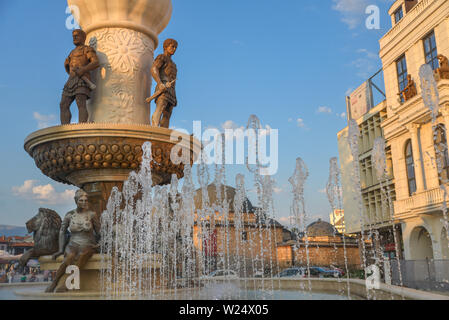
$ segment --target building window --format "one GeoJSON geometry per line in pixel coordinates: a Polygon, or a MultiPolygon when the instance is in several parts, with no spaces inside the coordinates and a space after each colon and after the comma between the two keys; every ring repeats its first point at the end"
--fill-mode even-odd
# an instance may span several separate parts
{"type": "Polygon", "coordinates": [[[449,178],[449,156],[447,146],[446,127],[442,124],[438,124],[434,132],[434,140],[437,162],[437,166],[440,180],[440,184],[448,182],[449,178]]]}
{"type": "Polygon", "coordinates": [[[403,17],[403,12],[402,5],[401,7],[397,9],[394,13],[395,23],[398,23],[403,17]]]}
{"type": "Polygon", "coordinates": [[[438,55],[436,46],[435,33],[433,32],[428,35],[428,36],[424,38],[423,43],[424,41],[424,47],[426,63],[430,65],[431,66],[433,70],[435,70],[439,68],[439,62],[437,56],[438,55]]]}
{"type": "Polygon", "coordinates": [[[416,192],[416,183],[414,166],[413,153],[411,141],[412,140],[408,140],[406,144],[405,151],[406,170],[408,183],[409,193],[410,196],[414,193],[416,192]]]}
{"type": "MultiPolygon", "coordinates": [[[[396,61],[397,69],[398,82],[399,88],[399,92],[402,92],[406,87],[408,83],[407,76],[408,75],[407,70],[406,58],[404,54],[396,61]]],[[[403,103],[403,97],[401,94],[401,100],[403,103]]]]}
{"type": "Polygon", "coordinates": [[[245,232],[242,232],[242,239],[243,241],[247,241],[248,239],[248,234],[245,230],[245,232]]]}

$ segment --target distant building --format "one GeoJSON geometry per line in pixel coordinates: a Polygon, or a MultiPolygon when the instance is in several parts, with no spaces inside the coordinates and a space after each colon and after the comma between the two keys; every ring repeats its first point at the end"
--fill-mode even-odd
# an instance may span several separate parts
{"type": "Polygon", "coordinates": [[[6,236],[1,236],[0,239],[0,250],[3,251],[7,252],[8,250],[8,241],[6,236]]]}
{"type": "Polygon", "coordinates": [[[291,239],[280,244],[277,246],[277,252],[280,268],[284,268],[294,266],[306,266],[308,258],[310,266],[323,266],[328,267],[332,265],[345,268],[345,261],[350,269],[361,269],[361,256],[357,240],[353,238],[347,237],[340,233],[329,223],[320,219],[307,226],[307,238],[303,235],[299,235],[299,239],[295,239],[294,234],[291,239]]]}
{"type": "Polygon", "coordinates": [[[12,255],[18,255],[22,254],[29,249],[30,249],[34,246],[34,242],[32,234],[28,236],[9,236],[11,237],[1,236],[0,239],[0,250],[3,251],[7,252],[12,255]]]}
{"type": "Polygon", "coordinates": [[[331,225],[333,225],[339,233],[343,234],[346,233],[345,227],[344,216],[344,210],[340,209],[337,209],[332,212],[334,213],[330,213],[330,221],[331,225]]]}
{"type": "MultiPolygon", "coordinates": [[[[205,259],[205,261],[200,261],[199,265],[203,268],[202,272],[206,274],[218,268],[223,268],[223,263],[241,274],[249,276],[261,271],[269,267],[273,270],[277,270],[276,250],[277,244],[282,243],[286,235],[286,229],[275,220],[267,217],[262,213],[256,214],[258,208],[254,207],[247,198],[244,202],[244,209],[240,216],[235,216],[234,201],[236,194],[235,188],[226,185],[221,192],[226,192],[227,200],[230,205],[228,216],[223,216],[218,212],[206,218],[199,218],[198,211],[202,209],[202,189],[197,190],[194,198],[196,210],[193,236],[195,248],[199,254],[198,259],[205,259]]],[[[217,203],[217,193],[215,185],[211,184],[207,187],[209,203],[217,203]]]]}

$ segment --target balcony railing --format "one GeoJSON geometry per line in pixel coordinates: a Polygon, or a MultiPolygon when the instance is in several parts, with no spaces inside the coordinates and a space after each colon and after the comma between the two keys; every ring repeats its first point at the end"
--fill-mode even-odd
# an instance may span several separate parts
{"type": "Polygon", "coordinates": [[[402,30],[413,21],[430,5],[435,2],[443,2],[447,0],[420,0],[414,7],[388,32],[381,38],[380,43],[381,49],[388,43],[402,30]]]}
{"type": "MultiPolygon", "coordinates": [[[[443,204],[444,193],[442,189],[440,187],[428,190],[423,192],[415,194],[407,199],[399,200],[394,202],[394,208],[395,216],[406,214],[414,211],[418,213],[422,211],[433,210],[437,209],[443,204]]],[[[446,200],[447,202],[449,199],[449,195],[448,193],[446,200]]]]}

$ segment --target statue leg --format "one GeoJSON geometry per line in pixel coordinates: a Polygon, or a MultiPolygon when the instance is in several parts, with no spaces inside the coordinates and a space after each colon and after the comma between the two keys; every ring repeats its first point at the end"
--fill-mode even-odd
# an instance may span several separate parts
{"type": "Polygon", "coordinates": [[[152,119],[152,126],[158,127],[160,126],[161,118],[162,113],[165,108],[167,104],[167,103],[165,100],[159,99],[156,102],[156,109],[153,114],[152,119]]]}
{"type": "Polygon", "coordinates": [[[168,107],[164,108],[162,115],[162,119],[160,123],[160,126],[164,128],[169,128],[170,120],[172,114],[173,108],[173,106],[166,106],[168,107]]]}
{"type": "Polygon", "coordinates": [[[87,96],[83,94],[79,94],[76,96],[76,100],[79,112],[79,123],[86,123],[88,120],[88,113],[86,103],[87,105],[87,96]]]}
{"type": "Polygon", "coordinates": [[[88,261],[92,256],[95,252],[95,249],[89,248],[85,249],[81,252],[81,253],[77,263],[76,264],[80,270],[85,266],[88,261]]]}
{"type": "Polygon", "coordinates": [[[50,293],[54,291],[58,284],[61,278],[66,272],[66,268],[70,265],[72,265],[76,257],[77,253],[75,252],[70,252],[64,260],[63,262],[57,270],[55,278],[51,284],[45,291],[46,293],[50,293]]]}
{"type": "Polygon", "coordinates": [[[70,107],[75,98],[74,97],[70,97],[63,95],[60,104],[60,117],[61,123],[62,125],[69,124],[70,124],[72,115],[71,116],[70,107]]]}

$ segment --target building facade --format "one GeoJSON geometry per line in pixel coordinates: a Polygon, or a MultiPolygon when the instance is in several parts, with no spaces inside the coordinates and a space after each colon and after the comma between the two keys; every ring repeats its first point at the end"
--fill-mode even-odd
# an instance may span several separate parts
{"type": "MultiPolygon", "coordinates": [[[[375,259],[384,256],[392,257],[396,255],[396,248],[394,240],[396,231],[397,238],[400,239],[400,226],[394,223],[392,218],[393,208],[393,202],[396,197],[392,160],[391,147],[387,141],[385,150],[386,160],[386,178],[379,181],[373,161],[373,150],[375,138],[384,137],[382,124],[387,118],[387,102],[383,101],[356,120],[359,128],[358,155],[358,163],[356,164],[348,143],[348,126],[337,134],[341,169],[345,231],[350,234],[357,234],[359,238],[359,244],[362,245],[361,238],[372,242],[377,251],[371,253],[367,258],[375,259]],[[359,170],[360,186],[356,185],[354,170],[359,170]],[[354,196],[360,194],[360,197],[354,196]]],[[[402,244],[399,243],[399,255],[402,255],[402,244]]]]}
{"type": "Polygon", "coordinates": [[[394,220],[401,224],[404,253],[404,258],[408,260],[437,259],[449,259],[447,233],[444,227],[442,206],[444,197],[440,184],[447,184],[447,171],[448,165],[446,131],[449,126],[449,79],[444,79],[438,56],[449,56],[449,0],[427,0],[413,1],[397,0],[388,11],[392,18],[393,27],[380,41],[380,57],[382,61],[385,82],[387,107],[387,118],[382,124],[384,135],[391,149],[393,173],[395,182],[396,198],[394,202],[394,220]],[[435,122],[432,121],[430,110],[422,100],[419,71],[423,64],[429,64],[435,73],[440,100],[440,109],[435,122]],[[438,141],[444,143],[446,148],[440,155],[434,150],[438,141]],[[438,162],[442,163],[442,170],[438,170],[438,162]]]}
{"type": "MultiPolygon", "coordinates": [[[[359,162],[362,197],[361,206],[354,194],[358,192],[351,175],[354,167],[351,152],[347,140],[348,128],[343,129],[338,135],[346,229],[350,233],[359,233],[363,230],[375,230],[373,239],[375,247],[381,247],[385,256],[394,256],[394,239],[397,239],[401,258],[406,260],[449,259],[448,240],[447,232],[444,226],[448,218],[443,214],[444,192],[441,186],[449,186],[449,156],[447,150],[447,140],[446,129],[449,125],[449,67],[447,61],[449,54],[449,0],[396,0],[389,10],[393,27],[380,40],[380,54],[385,85],[385,101],[356,120],[360,128],[359,153],[359,162]],[[386,144],[388,181],[390,196],[393,206],[389,208],[373,170],[372,157],[372,140],[378,136],[384,137],[386,144]],[[439,97],[439,111],[434,120],[428,107],[424,102],[421,95],[420,67],[427,63],[433,70],[439,97]],[[374,239],[379,235],[380,240],[374,239]]],[[[435,100],[436,95],[434,91],[431,97],[435,100]]]]}

